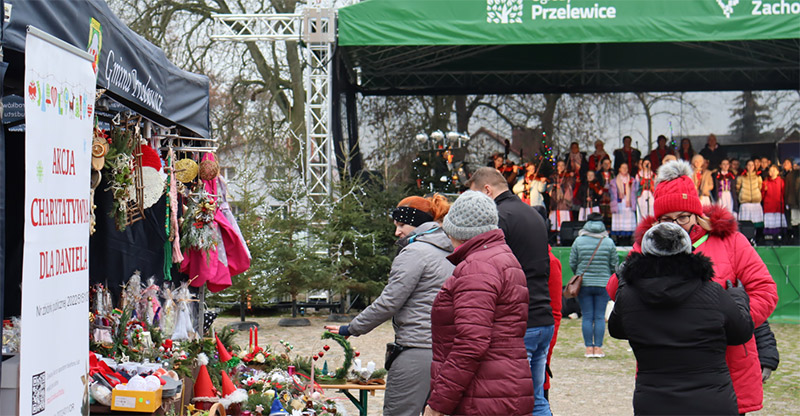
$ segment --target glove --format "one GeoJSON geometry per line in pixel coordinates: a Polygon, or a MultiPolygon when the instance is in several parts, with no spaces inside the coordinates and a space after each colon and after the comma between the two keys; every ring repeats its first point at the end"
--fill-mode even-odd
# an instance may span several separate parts
{"type": "Polygon", "coordinates": [[[764,383],[770,378],[772,371],[770,368],[764,367],[762,369],[762,384],[764,383]]]}
{"type": "Polygon", "coordinates": [[[750,306],[749,297],[747,294],[741,281],[738,279],[735,287],[730,280],[726,280],[726,287],[727,291],[739,307],[742,308],[749,313],[750,311],[750,306]]]}

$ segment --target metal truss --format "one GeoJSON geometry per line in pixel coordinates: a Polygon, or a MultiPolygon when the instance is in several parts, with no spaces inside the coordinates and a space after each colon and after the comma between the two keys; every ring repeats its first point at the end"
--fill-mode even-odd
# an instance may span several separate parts
{"type": "Polygon", "coordinates": [[[412,95],[463,94],[467,91],[472,94],[563,93],[593,93],[612,92],[742,90],[744,84],[755,90],[791,89],[797,87],[797,81],[800,77],[800,68],[793,66],[748,69],[738,68],[719,68],[709,69],[687,68],[668,70],[636,69],[616,70],[507,71],[486,73],[470,72],[434,71],[392,74],[373,76],[362,75],[361,92],[366,95],[412,95]]]}
{"type": "Polygon", "coordinates": [[[230,41],[273,41],[300,40],[302,33],[302,14],[211,14],[214,21],[214,33],[210,37],[215,40],[230,41]]]}
{"type": "Polygon", "coordinates": [[[309,194],[315,202],[320,203],[327,201],[332,194],[333,164],[333,142],[331,132],[331,85],[330,76],[331,72],[332,44],[311,43],[306,50],[306,59],[309,66],[309,72],[305,79],[306,101],[306,115],[305,119],[307,139],[307,145],[305,151],[307,156],[306,177],[309,194]]]}
{"type": "Polygon", "coordinates": [[[335,22],[335,11],[331,9],[305,9],[302,13],[288,14],[211,15],[215,22],[214,34],[210,35],[212,39],[227,41],[257,41],[272,42],[292,40],[302,40],[306,47],[305,51],[306,65],[304,69],[305,103],[305,121],[306,135],[302,152],[304,156],[304,178],[308,188],[309,204],[313,209],[329,207],[333,190],[335,164],[331,131],[332,57],[336,33],[335,22]]]}

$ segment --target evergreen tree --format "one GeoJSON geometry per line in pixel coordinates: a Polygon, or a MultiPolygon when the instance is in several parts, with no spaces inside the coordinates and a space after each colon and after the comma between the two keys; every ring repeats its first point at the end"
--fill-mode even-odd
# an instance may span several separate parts
{"type": "Polygon", "coordinates": [[[734,106],[731,113],[734,120],[730,126],[732,134],[740,135],[743,139],[750,140],[757,139],[760,135],[762,130],[768,125],[771,120],[770,109],[766,106],[759,104],[759,102],[762,98],[758,92],[748,91],[744,91],[734,100],[734,106]]]}
{"type": "Polygon", "coordinates": [[[363,296],[368,300],[378,295],[382,290],[387,280],[392,260],[396,252],[394,248],[394,227],[388,214],[402,197],[403,193],[397,186],[386,190],[376,181],[371,182],[361,179],[345,178],[338,183],[338,198],[334,202],[331,215],[324,227],[323,238],[327,245],[328,263],[332,271],[330,289],[341,294],[344,300],[348,292],[363,296]]]}
{"type": "Polygon", "coordinates": [[[237,182],[242,184],[239,199],[235,202],[239,210],[237,221],[251,255],[251,267],[243,274],[233,277],[231,287],[212,299],[221,300],[234,294],[239,305],[241,321],[245,320],[246,311],[256,304],[268,303],[271,293],[267,281],[267,265],[265,261],[267,252],[266,227],[264,215],[265,196],[254,189],[252,185],[257,172],[249,169],[244,169],[238,172],[237,182]]]}
{"type": "Polygon", "coordinates": [[[307,199],[297,191],[299,187],[291,186],[291,180],[286,180],[287,187],[275,189],[270,194],[284,203],[267,214],[262,237],[266,247],[264,263],[269,286],[274,294],[280,296],[290,296],[292,304],[292,317],[296,317],[298,310],[297,305],[298,295],[313,290],[325,289],[330,286],[330,270],[323,259],[324,251],[318,240],[318,231],[308,213],[309,209],[301,204],[307,199]]]}

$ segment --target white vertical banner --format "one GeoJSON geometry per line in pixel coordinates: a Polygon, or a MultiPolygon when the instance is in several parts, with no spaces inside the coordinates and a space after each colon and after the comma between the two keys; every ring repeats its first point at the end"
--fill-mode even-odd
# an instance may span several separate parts
{"type": "Polygon", "coordinates": [[[30,27],[25,52],[25,211],[20,360],[20,415],[73,415],[88,414],[85,378],[88,369],[89,337],[88,277],[90,214],[90,170],[94,104],[95,78],[90,55],[30,27]]]}

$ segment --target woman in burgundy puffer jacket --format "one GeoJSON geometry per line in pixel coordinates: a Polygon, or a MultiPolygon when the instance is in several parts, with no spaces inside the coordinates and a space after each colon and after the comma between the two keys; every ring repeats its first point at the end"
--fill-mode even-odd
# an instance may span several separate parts
{"type": "Polygon", "coordinates": [[[534,406],[533,385],[523,338],[526,330],[529,296],[525,276],[518,262],[505,242],[503,232],[497,228],[498,217],[495,202],[480,192],[468,191],[458,198],[445,218],[443,228],[453,242],[455,250],[448,258],[456,267],[452,276],[448,278],[434,301],[432,312],[433,361],[431,369],[431,392],[424,416],[456,415],[531,415],[534,406]]]}

